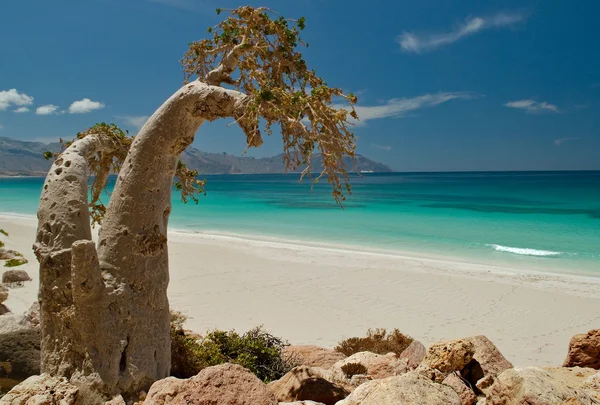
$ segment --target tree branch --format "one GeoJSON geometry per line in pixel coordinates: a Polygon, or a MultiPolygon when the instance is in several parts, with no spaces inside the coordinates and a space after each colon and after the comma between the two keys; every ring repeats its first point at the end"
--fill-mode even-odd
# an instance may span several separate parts
{"type": "Polygon", "coordinates": [[[246,38],[244,37],[241,43],[233,47],[231,51],[224,56],[219,66],[208,73],[204,79],[204,82],[210,85],[218,86],[222,83],[233,84],[235,83],[231,77],[231,74],[235,71],[241,53],[246,45],[246,38]]]}

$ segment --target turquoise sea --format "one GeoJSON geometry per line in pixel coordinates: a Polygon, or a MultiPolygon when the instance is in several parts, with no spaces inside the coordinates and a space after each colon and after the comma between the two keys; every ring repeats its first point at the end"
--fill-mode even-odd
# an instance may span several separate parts
{"type": "MultiPolygon", "coordinates": [[[[170,228],[187,231],[230,233],[298,241],[311,244],[344,245],[353,249],[382,250],[411,255],[439,256],[459,261],[521,267],[535,270],[568,272],[600,275],[600,172],[473,172],[469,173],[371,173],[352,176],[353,192],[343,210],[336,206],[331,197],[329,184],[298,183],[298,175],[207,175],[207,196],[201,198],[199,205],[181,203],[174,192],[170,228]]],[[[2,178],[0,182],[0,212],[35,215],[43,178],[2,178]]]]}

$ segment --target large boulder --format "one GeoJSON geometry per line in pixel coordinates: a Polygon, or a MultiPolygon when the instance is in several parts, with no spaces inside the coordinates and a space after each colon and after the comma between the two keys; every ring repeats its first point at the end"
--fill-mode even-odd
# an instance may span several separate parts
{"type": "Polygon", "coordinates": [[[506,370],[496,377],[496,381],[489,389],[486,396],[486,405],[520,405],[524,404],[537,405],[571,404],[576,405],[597,405],[600,401],[600,390],[594,388],[593,376],[597,373],[594,369],[586,368],[550,368],[529,367],[506,370]]]}
{"type": "Polygon", "coordinates": [[[435,383],[427,379],[421,378],[413,373],[403,375],[385,378],[368,382],[358,387],[344,400],[336,405],[451,405],[461,405],[461,401],[459,397],[452,388],[445,385],[435,383]]]}
{"type": "Polygon", "coordinates": [[[25,270],[8,270],[3,273],[2,278],[2,283],[10,285],[22,285],[24,282],[32,280],[28,274],[25,270]]]}
{"type": "Polygon", "coordinates": [[[238,365],[230,364],[223,364],[204,369],[197,375],[187,380],[183,380],[171,377],[157,382],[153,384],[143,404],[150,405],[279,405],[274,395],[263,382],[248,370],[238,365]]]}
{"type": "Polygon", "coordinates": [[[562,367],[589,367],[597,370],[600,369],[600,329],[594,329],[596,330],[591,330],[586,334],[579,334],[572,337],[569,344],[569,351],[562,367]]]}
{"type": "Polygon", "coordinates": [[[328,371],[324,369],[305,366],[300,366],[293,369],[280,379],[269,384],[268,389],[273,392],[277,400],[281,402],[289,402],[301,400],[310,400],[320,402],[326,405],[333,405],[347,396],[351,392],[343,386],[335,383],[328,380],[328,371]]]}
{"type": "MultiPolygon", "coordinates": [[[[21,381],[40,373],[40,361],[41,357],[40,350],[40,345],[41,341],[40,330],[36,328],[22,329],[11,332],[0,334],[0,374],[0,378],[21,381]]],[[[2,383],[0,381],[0,388],[2,383]]]]}
{"type": "MultiPolygon", "coordinates": [[[[32,376],[11,389],[0,401],[0,405],[75,405],[79,395],[78,388],[70,384],[65,378],[51,377],[47,375],[32,376]]],[[[88,404],[101,403],[101,399],[97,402],[93,402],[93,398],[86,398],[88,404]]]]}
{"type": "Polygon", "coordinates": [[[304,365],[314,367],[329,368],[338,361],[343,360],[346,356],[343,354],[334,350],[316,346],[309,345],[307,346],[288,346],[283,349],[283,355],[287,358],[295,362],[299,365],[304,365]]]}
{"type": "Polygon", "coordinates": [[[401,359],[394,353],[390,353],[383,355],[367,352],[358,352],[342,360],[335,363],[330,369],[334,375],[336,379],[342,380],[346,378],[342,369],[345,365],[357,363],[363,365],[367,370],[367,375],[374,379],[379,379],[406,373],[408,370],[408,361],[405,359],[401,359]]]}
{"type": "Polygon", "coordinates": [[[438,370],[442,372],[447,373],[464,369],[466,365],[470,363],[473,358],[474,351],[474,347],[473,343],[465,339],[459,339],[461,340],[445,341],[435,343],[430,346],[422,364],[432,369],[438,370]]]}
{"type": "Polygon", "coordinates": [[[496,376],[506,370],[512,368],[512,364],[505,358],[491,341],[486,336],[475,336],[462,339],[437,343],[430,347],[421,365],[439,371],[445,376],[452,372],[458,372],[476,391],[485,393],[486,389],[492,385],[496,376]]]}
{"type": "Polygon", "coordinates": [[[473,390],[464,379],[460,377],[455,373],[452,373],[444,379],[443,384],[448,386],[452,388],[458,395],[461,401],[462,405],[473,405],[477,402],[477,398],[473,390]]]}
{"type": "Polygon", "coordinates": [[[420,342],[415,340],[400,354],[400,359],[406,359],[408,363],[409,368],[414,369],[418,367],[425,357],[427,351],[424,345],[420,342]]]}

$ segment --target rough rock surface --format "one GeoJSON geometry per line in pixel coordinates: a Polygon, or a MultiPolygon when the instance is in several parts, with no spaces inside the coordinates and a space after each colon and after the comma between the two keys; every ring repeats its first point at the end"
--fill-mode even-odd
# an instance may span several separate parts
{"type": "Polygon", "coordinates": [[[407,359],[409,368],[414,369],[418,367],[425,357],[427,351],[424,345],[420,342],[415,340],[400,354],[400,359],[407,359]]]}
{"type": "Polygon", "coordinates": [[[461,400],[451,387],[444,385],[435,383],[411,373],[409,374],[371,381],[360,386],[355,390],[344,400],[336,405],[438,405],[442,404],[447,405],[461,405],[461,400]]]}
{"type": "Polygon", "coordinates": [[[277,401],[266,385],[248,370],[238,365],[227,364],[211,367],[202,370],[198,375],[186,380],[182,380],[170,377],[153,384],[143,405],[274,405],[278,405],[277,401]]]}
{"type": "Polygon", "coordinates": [[[8,260],[12,259],[21,258],[22,257],[20,253],[16,251],[8,249],[2,248],[0,248],[0,260],[8,260]]]}
{"type": "Polygon", "coordinates": [[[435,343],[429,347],[429,349],[422,363],[430,368],[448,373],[462,370],[465,366],[471,362],[474,352],[474,346],[472,342],[461,338],[460,340],[446,341],[435,343]]]}
{"type": "Polygon", "coordinates": [[[339,352],[321,347],[309,345],[307,346],[289,346],[283,349],[284,356],[297,360],[299,365],[304,365],[314,367],[330,368],[332,366],[337,362],[344,359],[346,356],[339,352]]]}
{"type": "Polygon", "coordinates": [[[28,274],[25,270],[8,270],[3,273],[2,278],[2,283],[7,284],[20,284],[26,281],[30,281],[32,280],[28,274]]]}
{"type": "Polygon", "coordinates": [[[461,401],[462,405],[472,405],[477,402],[477,398],[473,390],[467,385],[468,383],[456,374],[452,372],[449,376],[444,379],[443,384],[448,386],[452,388],[458,395],[461,401]]]}
{"type": "Polygon", "coordinates": [[[300,366],[293,369],[280,379],[269,384],[268,389],[273,392],[277,400],[281,402],[289,402],[301,400],[311,400],[320,402],[326,405],[333,405],[347,396],[351,392],[343,386],[327,380],[327,370],[305,366],[300,366]]]}
{"type": "Polygon", "coordinates": [[[8,299],[8,290],[4,285],[0,285],[0,304],[1,304],[8,299]]]}
{"type": "Polygon", "coordinates": [[[78,388],[72,385],[64,378],[51,377],[47,375],[33,376],[20,383],[8,392],[0,401],[0,405],[72,405],[76,404],[78,393],[78,388]]]}
{"type": "Polygon", "coordinates": [[[309,401],[304,401],[286,402],[280,402],[279,405],[326,405],[321,403],[308,400],[309,401]]]}
{"type": "Polygon", "coordinates": [[[490,388],[486,396],[486,405],[548,405],[561,404],[584,405],[597,405],[600,401],[600,391],[593,388],[593,381],[590,377],[594,376],[596,371],[589,368],[548,368],[528,367],[507,370],[496,377],[496,381],[490,388]]]}
{"type": "Polygon", "coordinates": [[[0,334],[0,378],[8,378],[12,380],[22,381],[31,376],[40,374],[40,346],[41,340],[39,328],[23,329],[12,332],[4,333],[0,334]]]}
{"type": "Polygon", "coordinates": [[[572,337],[569,344],[569,351],[562,367],[589,367],[597,370],[600,369],[600,329],[594,329],[596,330],[591,330],[586,334],[579,334],[572,337]]]}
{"type": "Polygon", "coordinates": [[[344,380],[345,376],[341,368],[346,364],[359,363],[366,367],[368,375],[374,379],[379,379],[401,374],[408,372],[408,363],[406,359],[399,359],[395,353],[389,353],[385,355],[382,355],[369,352],[360,352],[335,363],[330,369],[337,379],[344,380]]]}

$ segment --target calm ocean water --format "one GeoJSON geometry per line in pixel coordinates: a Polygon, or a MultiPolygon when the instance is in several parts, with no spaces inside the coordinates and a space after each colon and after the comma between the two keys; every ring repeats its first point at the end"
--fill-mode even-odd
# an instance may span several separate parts
{"type": "MultiPolygon", "coordinates": [[[[566,272],[593,272],[600,275],[600,172],[507,172],[491,173],[368,174],[352,177],[353,191],[343,211],[333,203],[328,184],[310,185],[306,183],[298,184],[298,175],[230,175],[206,176],[208,196],[202,197],[199,205],[180,203],[177,194],[173,194],[173,210],[170,222],[171,228],[189,231],[238,233],[317,243],[328,243],[452,258],[471,262],[525,267],[533,269],[566,272]]],[[[35,215],[43,180],[39,178],[0,178],[0,212],[35,215]]]]}

